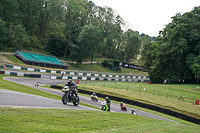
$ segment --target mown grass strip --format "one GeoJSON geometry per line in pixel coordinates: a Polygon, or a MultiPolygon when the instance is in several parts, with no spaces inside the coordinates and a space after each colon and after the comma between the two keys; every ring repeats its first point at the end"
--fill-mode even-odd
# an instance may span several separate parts
{"type": "Polygon", "coordinates": [[[15,133],[22,132],[54,132],[58,133],[63,132],[74,132],[78,133],[87,132],[124,132],[128,133],[137,132],[152,132],[163,133],[174,132],[178,133],[187,132],[200,132],[200,126],[196,125],[188,125],[177,123],[170,122],[139,116],[128,114],[117,113],[96,111],[75,110],[63,109],[42,109],[36,108],[38,109],[32,108],[0,108],[0,120],[1,118],[0,127],[0,131],[3,132],[17,132],[15,133]]]}

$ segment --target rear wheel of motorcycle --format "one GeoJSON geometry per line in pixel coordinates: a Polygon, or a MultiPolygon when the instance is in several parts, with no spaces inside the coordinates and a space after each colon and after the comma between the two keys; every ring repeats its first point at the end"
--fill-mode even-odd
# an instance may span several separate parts
{"type": "Polygon", "coordinates": [[[78,106],[79,104],[79,97],[78,96],[76,97],[75,98],[73,101],[74,106],[78,106]]]}
{"type": "Polygon", "coordinates": [[[64,105],[65,104],[66,106],[67,102],[67,95],[65,93],[62,97],[62,101],[64,105]]]}

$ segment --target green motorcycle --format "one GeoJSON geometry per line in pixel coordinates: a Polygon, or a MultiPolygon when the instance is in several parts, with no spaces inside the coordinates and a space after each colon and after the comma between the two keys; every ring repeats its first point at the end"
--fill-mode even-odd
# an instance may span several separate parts
{"type": "Polygon", "coordinates": [[[102,106],[101,110],[105,111],[109,111],[109,107],[106,101],[104,101],[102,102],[102,106]]]}

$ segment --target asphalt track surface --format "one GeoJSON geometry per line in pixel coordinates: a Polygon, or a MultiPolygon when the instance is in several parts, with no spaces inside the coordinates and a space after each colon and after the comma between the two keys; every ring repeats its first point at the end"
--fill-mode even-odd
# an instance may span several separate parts
{"type": "MultiPolygon", "coordinates": [[[[91,108],[79,105],[80,106],[73,106],[72,103],[67,103],[67,105],[63,105],[61,100],[55,100],[38,96],[27,94],[16,92],[10,91],[0,90],[0,106],[16,106],[31,107],[35,107],[54,108],[78,109],[81,110],[97,110],[92,108],[91,108]],[[37,99],[40,101],[35,100],[33,99],[37,99]],[[9,98],[12,97],[11,99],[9,98]],[[13,102],[16,101],[18,102],[13,102]]],[[[65,84],[67,80],[53,80],[49,79],[49,75],[47,74],[42,74],[42,78],[38,79],[34,78],[26,78],[10,77],[6,77],[3,79],[13,82],[31,87],[37,89],[47,92],[57,95],[62,96],[63,94],[61,90],[50,89],[41,87],[36,87],[34,83],[41,82],[41,85],[48,85],[65,84]]],[[[149,113],[135,109],[134,109],[138,115],[152,118],[157,119],[174,122],[176,122],[150,113],[149,113]]],[[[101,105],[102,101],[100,100],[97,102],[92,102],[90,98],[83,96],[79,95],[80,101],[80,102],[95,106],[101,108],[101,105]]],[[[130,114],[132,109],[128,107],[127,106],[127,111],[125,111],[121,110],[119,105],[111,102],[111,112],[125,113],[130,114]]]]}
{"type": "Polygon", "coordinates": [[[52,108],[69,109],[87,110],[98,110],[96,109],[95,109],[79,105],[80,106],[73,106],[73,104],[68,104],[67,106],[62,104],[59,100],[56,100],[39,96],[35,95],[28,94],[14,91],[0,89],[0,107],[19,107],[36,108],[52,108]]]}

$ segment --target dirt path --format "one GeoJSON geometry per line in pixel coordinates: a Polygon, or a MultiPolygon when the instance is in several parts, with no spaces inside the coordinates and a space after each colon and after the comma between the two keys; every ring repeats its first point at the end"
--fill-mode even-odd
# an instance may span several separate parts
{"type": "Polygon", "coordinates": [[[0,62],[9,63],[13,64],[13,62],[9,60],[2,54],[0,54],[0,62]]]}

